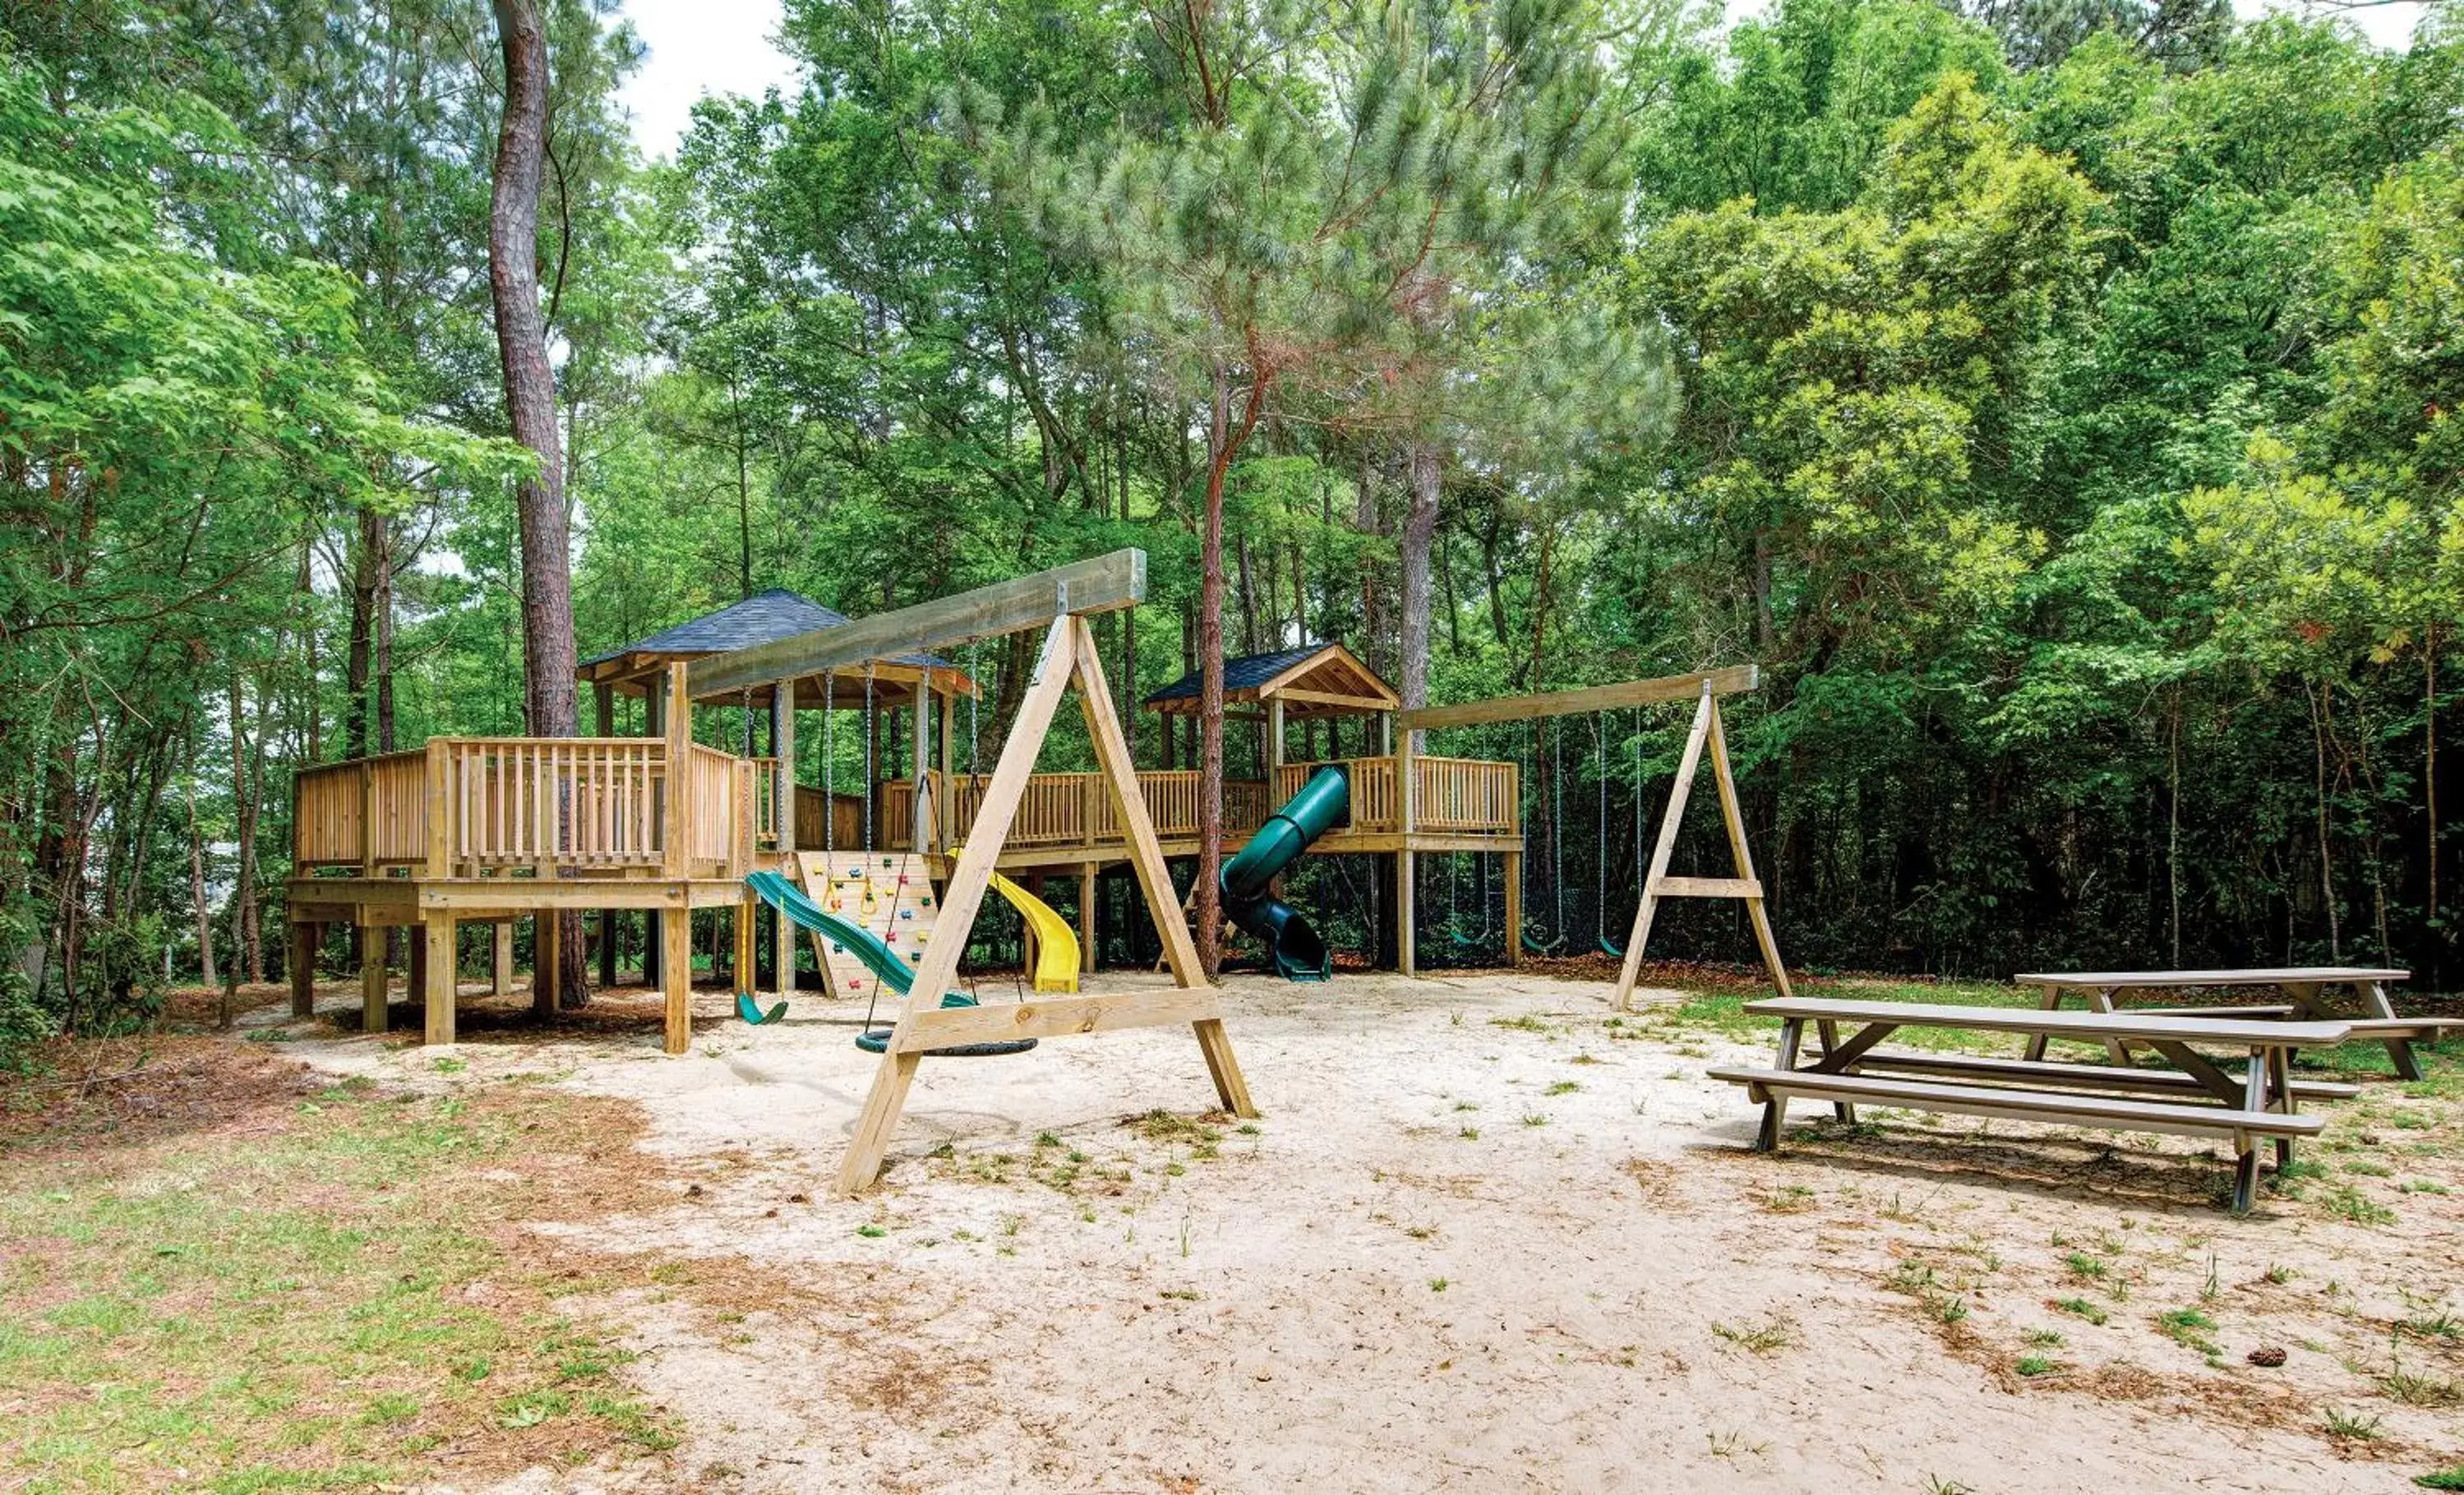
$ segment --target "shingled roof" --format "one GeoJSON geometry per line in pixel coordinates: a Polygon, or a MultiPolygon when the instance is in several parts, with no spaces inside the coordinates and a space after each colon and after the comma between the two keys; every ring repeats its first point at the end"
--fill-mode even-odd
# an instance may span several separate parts
{"type": "MultiPolygon", "coordinates": [[[[1223,665],[1226,701],[1253,701],[1270,698],[1287,690],[1304,689],[1317,694],[1350,696],[1350,702],[1294,700],[1294,715],[1353,714],[1394,708],[1397,700],[1391,689],[1343,645],[1332,643],[1318,643],[1282,650],[1227,658],[1223,665]]],[[[1161,712],[1193,712],[1200,693],[1199,674],[1194,671],[1144,698],[1143,705],[1161,712]]]]}
{"type": "MultiPolygon", "coordinates": [[[[582,661],[582,670],[632,655],[677,657],[725,652],[848,623],[850,619],[790,589],[771,588],[728,606],[671,627],[625,647],[582,661]]],[[[903,654],[889,662],[918,668],[951,669],[951,662],[934,654],[903,654]]]]}

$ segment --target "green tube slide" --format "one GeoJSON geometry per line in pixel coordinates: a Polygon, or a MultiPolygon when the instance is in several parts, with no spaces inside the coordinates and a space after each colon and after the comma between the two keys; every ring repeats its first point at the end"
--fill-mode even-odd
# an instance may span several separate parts
{"type": "Polygon", "coordinates": [[[1235,925],[1265,945],[1276,973],[1295,981],[1324,981],[1331,973],[1331,954],[1323,939],[1297,911],[1270,895],[1271,883],[1321,835],[1341,821],[1349,808],[1348,779],[1341,768],[1323,767],[1260,828],[1240,852],[1221,868],[1220,882],[1225,914],[1235,925]]]}

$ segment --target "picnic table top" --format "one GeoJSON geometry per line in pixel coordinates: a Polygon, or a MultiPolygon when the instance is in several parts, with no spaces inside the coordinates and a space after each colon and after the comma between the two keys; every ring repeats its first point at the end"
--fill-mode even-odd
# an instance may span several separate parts
{"type": "Polygon", "coordinates": [[[2084,1011],[1806,998],[1749,1000],[1743,1010],[1756,1016],[2037,1033],[2054,1037],[2219,1044],[2250,1047],[2334,1046],[2347,1041],[2353,1025],[2345,1021],[2225,1020],[2169,1014],[2084,1011]]]}
{"type": "Polygon", "coordinates": [[[2169,970],[2062,973],[2023,973],[2013,977],[2013,983],[2041,986],[2114,988],[2158,988],[2401,981],[2410,978],[2409,970],[2349,967],[2287,967],[2211,970],[2169,970]]]}

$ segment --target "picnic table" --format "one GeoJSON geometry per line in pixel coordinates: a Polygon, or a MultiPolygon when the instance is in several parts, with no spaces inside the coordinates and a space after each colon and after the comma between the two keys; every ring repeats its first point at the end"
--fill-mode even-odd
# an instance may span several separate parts
{"type": "Polygon", "coordinates": [[[2291,1057],[2295,1050],[2341,1044],[2351,1037],[2351,1022],[2016,1008],[1786,997],[1747,1002],[1744,1011],[1782,1021],[1776,1060],[1771,1068],[1713,1068],[1709,1077],[1743,1086],[1766,1110],[1753,1147],[1766,1153],[1777,1148],[1790,1098],[1832,1101],[1847,1120],[1859,1103],[2124,1131],[2211,1136],[2228,1140],[2236,1156],[2233,1208],[2246,1212],[2254,1203],[2261,1139],[2274,1139],[2278,1170],[2291,1162],[2295,1139],[2319,1133],[2322,1119],[2298,1112],[2298,1099],[2351,1096],[2356,1086],[2291,1079],[2291,1057]],[[2146,1044],[2172,1063],[2174,1070],[1881,1049],[1877,1045],[1902,1027],[1933,1027],[2146,1044]],[[1821,1052],[1800,1064],[1803,1028],[1810,1022],[1824,1033],[1821,1052]],[[1859,1025],[1842,1041],[1831,1037],[1844,1024],[1859,1025]],[[2223,1066],[2237,1055],[2243,1066],[2237,1076],[2223,1066]],[[2223,1063],[2206,1051],[2224,1050],[2223,1063]]]}
{"type": "MultiPolygon", "coordinates": [[[[2352,1022],[2354,1038],[2383,1041],[2401,1078],[2416,1081],[2423,1077],[2419,1062],[2410,1045],[2414,1040],[2435,1040],[2448,1023],[2436,1019],[2404,1019],[2395,1013],[2385,990],[2387,983],[2409,979],[2408,970],[2344,967],[2287,967],[2222,970],[2025,973],[2013,977],[2014,984],[2038,986],[2045,1010],[2057,1009],[2065,993],[2079,993],[2093,1010],[2114,1012],[2119,1000],[2133,995],[2218,987],[2276,988],[2286,999],[2280,1006],[2163,1009],[2214,1016],[2298,1017],[2316,1022],[2339,1018],[2322,1000],[2322,991],[2339,986],[2349,988],[2363,1012],[2352,1022]]],[[[2038,1035],[2029,1040],[2026,1058],[2043,1059],[2047,1036],[2038,1035]]],[[[2117,1063],[2127,1063],[2125,1047],[2118,1041],[2109,1045],[2117,1063]]]]}

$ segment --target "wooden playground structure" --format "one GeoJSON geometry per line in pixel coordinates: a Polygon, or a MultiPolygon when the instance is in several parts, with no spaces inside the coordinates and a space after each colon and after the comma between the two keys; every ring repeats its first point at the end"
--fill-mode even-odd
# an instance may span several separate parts
{"type": "MultiPolygon", "coordinates": [[[[1224,1107],[1246,1113],[1247,1100],[1196,959],[1167,860],[1199,851],[1196,771],[1136,770],[1087,618],[1137,604],[1145,589],[1144,553],[1127,551],[854,622],[787,593],[770,593],[586,663],[600,728],[590,738],[437,737],[416,750],[321,765],[297,776],[289,912],[295,1012],[311,1008],[313,955],[329,924],[359,930],[363,1025],[387,1025],[386,929],[409,929],[409,982],[429,1044],[454,1043],[458,927],[493,926],[495,991],[511,989],[514,922],[597,915],[602,984],[614,982],[613,919],[637,912],[647,918],[646,967],[666,999],[665,1048],[680,1054],[691,1044],[691,915],[695,909],[732,909],[739,985],[753,979],[757,922],[744,878],[761,870],[809,876],[812,850],[915,853],[945,879],[931,942],[913,941],[917,992],[946,990],[995,873],[1076,875],[1083,961],[1093,968],[1095,879],[1110,865],[1131,868],[1177,984],[1174,996],[1084,998],[942,1010],[906,999],[869,1120],[849,1161],[869,1180],[919,1052],[955,1044],[1171,1021],[1195,1022],[1224,1107]],[[1031,683],[991,774],[955,772],[956,709],[979,690],[964,669],[927,650],[1045,627],[1031,683]],[[797,715],[862,709],[864,771],[856,793],[797,781],[797,715]],[[1037,773],[1035,761],[1062,693],[1076,685],[1098,767],[1089,772],[1037,773]],[[757,719],[768,725],[767,754],[732,753],[692,740],[693,706],[739,707],[748,751],[757,719]],[[907,775],[880,772],[880,730],[891,712],[904,713],[907,775]],[[618,698],[640,697],[644,737],[616,735],[618,698]]],[[[1753,667],[1410,711],[1341,645],[1318,645],[1236,661],[1227,713],[1261,722],[1264,779],[1226,780],[1224,850],[1235,849],[1325,761],[1287,758],[1287,723],[1314,717],[1375,721],[1381,751],[1337,758],[1351,784],[1351,812],[1313,849],[1381,857],[1388,872],[1400,970],[1416,974],[1415,860],[1471,851],[1503,859],[1507,958],[1520,950],[1523,840],[1520,764],[1422,753],[1425,732],[1694,699],[1698,709],[1647,876],[1616,997],[1627,1000],[1658,901],[1682,895],[1742,899],[1778,991],[1789,992],[1748,849],[1719,718],[1718,698],[1758,685],[1753,667]],[[1668,867],[1691,780],[1707,750],[1735,862],[1733,877],[1676,876],[1668,867]]],[[[539,937],[534,1006],[548,1011],[558,985],[558,939],[539,937]]],[[[776,920],[773,972],[780,989],[795,983],[794,930],[776,920]]],[[[1163,713],[1195,709],[1192,680],[1148,697],[1163,713]]]]}

